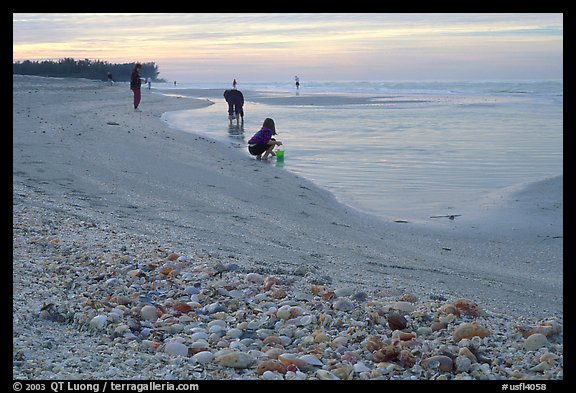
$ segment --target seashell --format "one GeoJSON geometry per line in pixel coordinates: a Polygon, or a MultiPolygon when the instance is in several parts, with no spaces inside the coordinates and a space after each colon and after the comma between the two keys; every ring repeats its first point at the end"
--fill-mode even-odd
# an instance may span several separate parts
{"type": "Polygon", "coordinates": [[[335,292],[331,291],[327,291],[321,296],[322,300],[327,301],[335,297],[335,292]]]}
{"type": "Polygon", "coordinates": [[[331,345],[332,348],[337,348],[346,345],[348,341],[348,337],[342,336],[338,336],[332,340],[331,345]]]}
{"type": "Polygon", "coordinates": [[[421,327],[419,327],[416,331],[417,336],[420,337],[426,337],[432,334],[432,328],[423,326],[421,327]]]}
{"type": "Polygon", "coordinates": [[[290,319],[298,317],[303,315],[304,311],[301,307],[295,306],[293,307],[291,307],[290,310],[289,317],[290,319]]]}
{"type": "Polygon", "coordinates": [[[398,300],[405,302],[416,303],[418,299],[415,295],[409,294],[405,294],[398,300]]]}
{"type": "Polygon", "coordinates": [[[422,366],[429,368],[437,368],[442,371],[451,372],[453,368],[453,362],[451,358],[447,356],[441,355],[437,355],[429,358],[423,359],[421,362],[422,366]]]}
{"type": "Polygon", "coordinates": [[[192,357],[195,361],[201,364],[205,364],[210,363],[214,360],[215,356],[211,352],[206,350],[207,351],[202,351],[195,354],[192,357]]]}
{"type": "Polygon", "coordinates": [[[392,331],[397,330],[401,330],[407,327],[407,321],[401,314],[394,312],[390,312],[388,315],[387,319],[388,325],[392,331]]]}
{"type": "Polygon", "coordinates": [[[320,369],[322,370],[317,370],[316,374],[319,379],[322,380],[341,380],[337,376],[326,370],[324,370],[320,369]]]}
{"type": "Polygon", "coordinates": [[[413,367],[416,362],[416,358],[409,350],[403,349],[405,350],[401,350],[398,356],[398,361],[405,367],[409,368],[413,367]]]}
{"type": "Polygon", "coordinates": [[[269,276],[265,278],[263,284],[263,288],[261,288],[265,291],[270,290],[273,285],[277,284],[277,280],[274,278],[269,276]]]}
{"type": "Polygon", "coordinates": [[[549,365],[553,365],[555,362],[559,357],[558,355],[551,353],[548,352],[548,353],[543,354],[539,359],[541,362],[544,361],[548,363],[549,365]]]}
{"type": "Polygon", "coordinates": [[[169,266],[165,266],[159,269],[160,273],[164,275],[170,275],[174,269],[174,268],[169,266]]]}
{"type": "Polygon", "coordinates": [[[131,270],[126,273],[128,277],[135,278],[143,277],[146,275],[139,269],[133,269],[135,270],[131,270]]]}
{"type": "Polygon", "coordinates": [[[354,365],[355,364],[356,364],[359,358],[359,355],[353,352],[349,351],[347,351],[341,356],[341,360],[349,363],[354,365]]]}
{"type": "Polygon", "coordinates": [[[192,311],[192,307],[189,305],[185,303],[176,303],[173,308],[177,311],[185,313],[192,311]]]}
{"type": "Polygon", "coordinates": [[[468,357],[464,356],[458,356],[455,361],[455,365],[456,369],[459,373],[466,372],[470,370],[472,363],[472,362],[468,357]]]}
{"type": "Polygon", "coordinates": [[[227,367],[243,369],[248,367],[252,362],[252,357],[243,352],[235,351],[233,352],[225,353],[216,357],[216,360],[223,366],[227,367]]]}
{"type": "Polygon", "coordinates": [[[287,305],[282,305],[276,312],[276,316],[281,319],[286,320],[290,318],[291,311],[291,307],[287,305]]]}
{"type": "Polygon", "coordinates": [[[448,303],[450,304],[441,305],[443,306],[439,307],[437,311],[439,315],[445,315],[452,314],[458,316],[460,315],[460,312],[458,308],[453,304],[448,303]]]}
{"type": "Polygon", "coordinates": [[[352,295],[353,294],[353,290],[350,288],[339,288],[334,291],[336,297],[348,297],[352,295]]]}
{"type": "Polygon", "coordinates": [[[388,362],[396,359],[400,353],[399,347],[392,345],[386,345],[379,350],[373,353],[373,362],[388,362]]]}
{"type": "Polygon", "coordinates": [[[325,293],[326,289],[324,286],[320,285],[312,284],[311,287],[311,293],[316,296],[320,296],[325,293]]]}
{"type": "Polygon", "coordinates": [[[149,340],[142,340],[142,345],[146,348],[155,349],[159,348],[161,344],[157,342],[149,340]]]}
{"type": "Polygon", "coordinates": [[[453,339],[456,343],[465,338],[471,338],[477,336],[483,338],[491,334],[490,330],[481,326],[475,321],[471,323],[464,323],[457,327],[453,333],[453,339]]]}
{"type": "Polygon", "coordinates": [[[166,345],[163,351],[171,355],[178,356],[188,356],[188,347],[184,344],[177,342],[173,341],[166,344],[166,345]]]}
{"type": "Polygon", "coordinates": [[[548,341],[545,335],[544,335],[540,333],[536,333],[531,335],[524,341],[524,347],[529,351],[534,351],[542,347],[544,347],[548,345],[548,341]]]}
{"type": "Polygon", "coordinates": [[[287,295],[286,291],[280,288],[274,290],[271,295],[272,297],[277,299],[281,299],[287,296],[287,295]]]}
{"type": "Polygon", "coordinates": [[[257,367],[255,372],[259,375],[265,374],[263,373],[267,371],[278,372],[282,374],[285,374],[287,370],[286,366],[280,362],[276,360],[263,360],[257,367]]]}
{"type": "Polygon", "coordinates": [[[360,373],[363,372],[368,372],[372,370],[368,367],[362,362],[358,362],[354,364],[354,372],[360,373]]]}
{"type": "Polygon", "coordinates": [[[486,314],[480,307],[480,306],[471,300],[467,299],[458,299],[453,302],[453,305],[462,313],[473,317],[477,317],[486,314]]]}
{"type": "Polygon", "coordinates": [[[458,317],[454,314],[451,313],[447,315],[440,315],[439,318],[439,322],[444,324],[447,325],[453,322],[458,317]]]}
{"type": "Polygon", "coordinates": [[[412,303],[405,301],[396,301],[398,302],[394,302],[391,306],[391,308],[401,311],[409,313],[414,311],[416,308],[412,303]]]}
{"type": "Polygon", "coordinates": [[[91,320],[89,325],[91,329],[98,330],[102,330],[106,327],[107,321],[107,317],[104,315],[99,315],[97,316],[96,316],[91,320]]]}
{"type": "Polygon", "coordinates": [[[469,358],[472,363],[476,363],[478,361],[476,356],[472,353],[468,347],[461,347],[459,351],[459,356],[463,356],[469,358]]]}
{"type": "Polygon", "coordinates": [[[346,299],[342,298],[341,299],[337,299],[332,305],[333,308],[337,310],[344,311],[352,311],[354,308],[354,304],[350,301],[346,299]]]}
{"type": "Polygon", "coordinates": [[[514,326],[515,330],[516,329],[526,338],[531,335],[537,333],[543,334],[547,337],[549,337],[560,332],[561,331],[561,327],[559,323],[553,320],[551,321],[547,321],[540,323],[537,327],[521,326],[514,326]]]}
{"type": "Polygon", "coordinates": [[[399,337],[400,340],[403,341],[409,341],[415,338],[416,338],[416,333],[410,333],[400,332],[399,337]]]}
{"type": "Polygon", "coordinates": [[[252,283],[259,284],[263,284],[264,282],[264,278],[261,274],[255,273],[248,273],[246,276],[246,280],[252,283]]]}
{"type": "Polygon", "coordinates": [[[551,368],[551,365],[545,361],[542,361],[537,365],[529,369],[530,371],[534,371],[538,372],[545,371],[551,368]]]}
{"type": "Polygon", "coordinates": [[[44,304],[41,309],[40,312],[40,318],[48,319],[49,321],[64,322],[66,321],[66,317],[61,313],[58,310],[54,304],[55,303],[50,303],[48,304],[44,304]]]}
{"type": "Polygon", "coordinates": [[[321,313],[318,318],[321,326],[328,326],[332,324],[333,320],[332,316],[329,315],[324,313],[321,313]]]}
{"type": "Polygon", "coordinates": [[[307,364],[307,363],[299,359],[299,358],[297,354],[289,353],[285,353],[278,356],[278,360],[283,364],[286,366],[288,366],[292,364],[296,365],[299,369],[306,368],[307,364]]]}
{"type": "Polygon", "coordinates": [[[329,338],[327,334],[323,332],[320,332],[314,336],[314,342],[316,343],[320,343],[324,342],[329,341],[329,338]]]}
{"type": "Polygon", "coordinates": [[[331,373],[341,380],[349,380],[353,378],[354,367],[351,365],[343,364],[338,367],[333,369],[331,369],[331,373]]]}
{"type": "Polygon", "coordinates": [[[438,331],[439,331],[446,328],[446,323],[438,321],[436,321],[431,324],[431,329],[433,332],[438,331]]]}
{"type": "Polygon", "coordinates": [[[317,367],[323,365],[317,358],[312,355],[304,355],[301,357],[294,353],[285,353],[278,356],[278,360],[287,367],[291,365],[295,365],[299,370],[306,371],[313,371],[317,367]]]}
{"type": "Polygon", "coordinates": [[[173,261],[177,259],[180,255],[179,255],[175,253],[171,253],[167,258],[169,261],[173,261]]]}
{"type": "Polygon", "coordinates": [[[280,338],[276,336],[272,335],[268,336],[269,337],[264,338],[263,343],[266,345],[271,345],[275,346],[278,345],[282,345],[282,342],[280,338]]]}
{"type": "Polygon", "coordinates": [[[383,342],[378,338],[374,336],[369,336],[366,342],[366,347],[368,351],[373,352],[380,349],[384,346],[383,342]]]}
{"type": "Polygon", "coordinates": [[[209,347],[208,343],[206,341],[200,340],[202,341],[197,341],[192,343],[189,348],[189,352],[193,355],[204,351],[208,351],[208,347],[209,347]]]}
{"type": "Polygon", "coordinates": [[[307,355],[300,356],[299,359],[303,361],[309,365],[316,366],[320,367],[324,365],[321,360],[319,360],[316,356],[309,354],[305,354],[307,355]]]}
{"type": "Polygon", "coordinates": [[[316,320],[315,316],[313,315],[305,315],[307,316],[303,316],[300,320],[300,324],[304,326],[308,325],[315,322],[316,320]]]}
{"type": "Polygon", "coordinates": [[[283,380],[283,377],[279,373],[271,371],[265,371],[262,375],[262,379],[265,380],[283,380]]]}

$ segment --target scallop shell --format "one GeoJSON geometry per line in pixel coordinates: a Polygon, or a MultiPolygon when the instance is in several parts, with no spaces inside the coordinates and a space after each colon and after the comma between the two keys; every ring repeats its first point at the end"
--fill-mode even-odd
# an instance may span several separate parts
{"type": "Polygon", "coordinates": [[[317,370],[316,374],[320,380],[340,380],[337,376],[326,370],[317,370]]]}
{"type": "Polygon", "coordinates": [[[389,313],[387,318],[388,324],[391,330],[401,330],[406,328],[407,324],[407,320],[400,314],[395,312],[390,312],[392,313],[389,313]]]}
{"type": "Polygon", "coordinates": [[[475,336],[480,336],[478,337],[483,338],[491,334],[490,330],[481,326],[476,321],[471,323],[464,323],[457,327],[453,334],[453,339],[456,343],[465,338],[471,338],[475,336]]]}
{"type": "Polygon", "coordinates": [[[258,375],[262,375],[263,373],[267,371],[278,372],[282,374],[286,373],[287,369],[285,365],[280,362],[276,360],[265,360],[258,365],[256,371],[258,375]]]}
{"type": "Polygon", "coordinates": [[[485,314],[485,312],[481,309],[479,305],[471,300],[467,299],[458,299],[453,302],[453,305],[462,313],[473,317],[477,317],[485,314]]]}
{"type": "Polygon", "coordinates": [[[447,356],[441,355],[436,355],[425,359],[421,361],[422,365],[427,368],[437,368],[442,371],[447,372],[451,372],[453,369],[453,362],[451,358],[447,356]]]}

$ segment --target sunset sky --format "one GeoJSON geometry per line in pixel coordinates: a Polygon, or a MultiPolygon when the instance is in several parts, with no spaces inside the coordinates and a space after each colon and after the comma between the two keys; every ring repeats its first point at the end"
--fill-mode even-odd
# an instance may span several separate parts
{"type": "Polygon", "coordinates": [[[160,71],[160,76],[168,80],[176,79],[184,82],[229,80],[234,77],[244,81],[274,81],[291,79],[297,74],[304,80],[328,81],[349,80],[458,80],[481,79],[561,79],[563,75],[563,14],[328,14],[237,14],[77,14],[13,14],[13,60],[59,59],[64,57],[97,59],[116,63],[135,62],[156,62],[160,71]]]}

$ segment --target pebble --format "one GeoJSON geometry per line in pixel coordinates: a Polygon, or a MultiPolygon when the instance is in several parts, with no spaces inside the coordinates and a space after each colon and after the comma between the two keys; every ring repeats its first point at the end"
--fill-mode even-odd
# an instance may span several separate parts
{"type": "MultiPolygon", "coordinates": [[[[40,339],[35,331],[22,331],[14,337],[13,375],[17,379],[65,379],[74,377],[112,379],[194,379],[340,380],[351,379],[500,379],[563,379],[563,339],[562,318],[554,316],[541,320],[523,318],[483,307],[472,299],[440,296],[435,293],[415,296],[408,290],[392,287],[358,288],[342,282],[333,288],[330,277],[307,266],[301,275],[271,273],[261,266],[251,270],[235,256],[236,268],[228,262],[229,254],[223,257],[186,247],[176,250],[125,234],[118,228],[90,227],[84,237],[72,239],[71,233],[87,225],[63,219],[53,222],[59,242],[40,241],[40,229],[14,224],[14,253],[21,253],[22,247],[36,247],[44,270],[53,272],[47,275],[32,271],[40,283],[32,289],[40,294],[51,285],[69,289],[59,301],[43,295],[52,306],[38,304],[36,309],[16,309],[15,317],[44,323],[42,331],[55,331],[70,338],[78,337],[83,358],[51,356],[50,346],[58,348],[59,340],[40,339]],[[96,243],[107,247],[89,254],[79,250],[96,249],[96,243]],[[95,235],[93,247],[79,246],[95,235]],[[74,286],[68,275],[59,271],[74,271],[74,286]],[[36,234],[36,242],[30,242],[30,234],[36,234]]],[[[18,217],[22,221],[27,215],[20,210],[18,217]]]]}
{"type": "Polygon", "coordinates": [[[149,305],[145,305],[147,306],[142,307],[141,314],[142,319],[153,322],[157,320],[158,318],[157,311],[156,307],[149,305]]]}
{"type": "Polygon", "coordinates": [[[333,308],[337,310],[344,311],[350,311],[354,309],[354,303],[346,299],[337,299],[333,304],[333,308]]]}
{"type": "Polygon", "coordinates": [[[93,318],[90,322],[90,327],[91,329],[100,330],[104,329],[107,323],[107,317],[104,315],[98,315],[93,318]]]}
{"type": "Polygon", "coordinates": [[[221,365],[225,367],[229,367],[241,369],[247,368],[252,362],[252,358],[247,354],[243,352],[238,352],[234,351],[232,352],[228,352],[216,357],[216,361],[218,361],[221,365]]]}
{"type": "Polygon", "coordinates": [[[214,359],[215,357],[213,353],[209,351],[202,351],[193,355],[192,358],[197,362],[201,364],[206,364],[211,363],[214,359]]]}
{"type": "Polygon", "coordinates": [[[185,344],[178,342],[173,341],[166,344],[164,351],[169,354],[171,355],[178,356],[188,356],[188,348],[185,344]]]}

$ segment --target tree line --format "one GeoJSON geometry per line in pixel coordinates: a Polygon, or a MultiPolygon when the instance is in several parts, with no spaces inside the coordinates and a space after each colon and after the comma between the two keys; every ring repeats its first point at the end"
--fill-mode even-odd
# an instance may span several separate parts
{"type": "MultiPolygon", "coordinates": [[[[32,61],[28,60],[13,62],[13,74],[42,76],[49,77],[67,77],[82,78],[107,81],[108,73],[110,72],[114,81],[118,82],[129,81],[135,62],[131,63],[115,64],[100,60],[94,60],[88,59],[80,60],[76,60],[72,58],[64,58],[56,61],[52,60],[32,61]]],[[[161,81],[158,77],[159,73],[158,66],[152,61],[147,63],[141,63],[142,67],[140,74],[141,78],[151,78],[152,81],[161,81]]]]}

